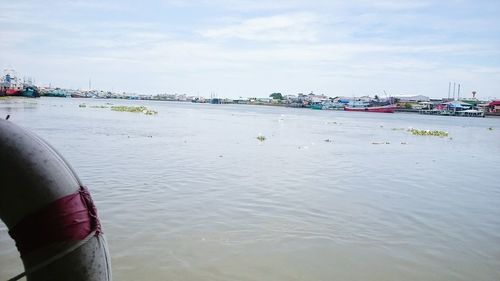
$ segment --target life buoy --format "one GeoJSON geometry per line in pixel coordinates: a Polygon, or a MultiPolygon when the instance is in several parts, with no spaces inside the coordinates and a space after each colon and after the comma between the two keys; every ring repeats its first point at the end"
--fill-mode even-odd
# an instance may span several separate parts
{"type": "Polygon", "coordinates": [[[0,120],[0,219],[5,223],[11,236],[15,241],[25,268],[25,272],[11,279],[17,280],[25,275],[28,281],[46,280],[111,281],[111,268],[107,244],[102,232],[99,220],[89,192],[81,183],[78,177],[60,154],[46,142],[34,134],[6,120],[0,120]]]}

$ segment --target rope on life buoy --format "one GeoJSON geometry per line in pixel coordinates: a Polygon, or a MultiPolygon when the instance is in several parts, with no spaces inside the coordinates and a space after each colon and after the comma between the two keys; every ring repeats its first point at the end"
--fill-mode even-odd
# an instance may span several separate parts
{"type": "Polygon", "coordinates": [[[24,277],[28,274],[34,273],[35,272],[49,265],[60,258],[61,258],[75,250],[89,241],[92,237],[96,236],[96,232],[94,231],[93,231],[86,237],[84,239],[77,242],[75,244],[61,252],[60,253],[53,256],[47,260],[36,265],[31,268],[31,269],[17,275],[7,280],[10,281],[15,281],[20,279],[24,277]]]}
{"type": "Polygon", "coordinates": [[[63,257],[86,243],[94,236],[99,237],[102,232],[100,223],[95,206],[92,200],[90,193],[86,187],[82,186],[76,193],[61,198],[55,201],[36,212],[26,217],[9,231],[9,235],[15,240],[16,246],[20,252],[22,257],[53,242],[73,240],[76,242],[44,261],[17,275],[8,281],[18,280],[30,273],[33,273],[47,266],[56,260],[63,257]],[[39,233],[34,238],[32,233],[39,233]]]}

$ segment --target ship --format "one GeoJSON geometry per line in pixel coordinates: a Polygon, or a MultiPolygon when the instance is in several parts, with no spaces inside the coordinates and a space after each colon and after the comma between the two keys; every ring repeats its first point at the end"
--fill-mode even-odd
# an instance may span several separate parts
{"type": "Polygon", "coordinates": [[[32,86],[24,86],[22,91],[20,95],[26,97],[34,98],[39,97],[40,97],[40,93],[37,88],[38,87],[32,86]]]}
{"type": "Polygon", "coordinates": [[[37,97],[41,97],[37,87],[33,85],[30,81],[21,83],[17,76],[16,72],[11,69],[5,69],[3,75],[0,80],[0,96],[12,96],[37,97]]]}
{"type": "Polygon", "coordinates": [[[16,96],[21,95],[23,88],[22,83],[19,82],[16,74],[14,70],[10,69],[6,69],[4,70],[4,74],[2,77],[0,81],[0,89],[1,95],[12,96],[16,96]]]}
{"type": "Polygon", "coordinates": [[[76,92],[74,92],[69,95],[73,98],[91,98],[92,96],[86,93],[76,92]]]}

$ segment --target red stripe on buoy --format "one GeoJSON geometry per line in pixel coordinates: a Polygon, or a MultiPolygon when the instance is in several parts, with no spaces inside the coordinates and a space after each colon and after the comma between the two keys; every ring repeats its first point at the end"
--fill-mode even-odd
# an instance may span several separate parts
{"type": "Polygon", "coordinates": [[[25,217],[8,232],[15,241],[18,249],[22,257],[38,249],[57,242],[65,242],[82,240],[95,230],[97,236],[102,232],[96,209],[89,192],[85,187],[81,187],[77,192],[58,199],[42,208],[36,212],[25,217]]]}

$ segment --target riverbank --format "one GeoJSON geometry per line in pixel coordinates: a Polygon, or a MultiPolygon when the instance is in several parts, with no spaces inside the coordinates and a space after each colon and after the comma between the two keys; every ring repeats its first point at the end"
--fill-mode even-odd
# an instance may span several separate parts
{"type": "MultiPolygon", "coordinates": [[[[241,105],[256,106],[273,107],[298,108],[308,110],[342,111],[345,109],[341,107],[322,107],[300,104],[292,104],[272,102],[261,102],[257,101],[253,102],[244,102],[238,101],[230,103],[213,103],[189,101],[177,100],[137,99],[113,98],[101,98],[89,97],[85,98],[79,97],[64,97],[67,99],[69,98],[81,102],[80,106],[84,108],[87,102],[94,101],[107,101],[104,105],[93,105],[89,107],[93,107],[106,106],[112,104],[108,101],[155,101],[163,102],[204,104],[225,105],[241,105]]],[[[397,114],[421,114],[423,115],[428,114],[442,116],[480,117],[500,117],[500,112],[484,112],[484,113],[477,111],[471,113],[456,111],[458,112],[443,110],[439,111],[423,110],[398,107],[393,112],[397,114]]],[[[0,100],[13,100],[17,99],[30,100],[33,98],[23,97],[2,96],[0,100]]],[[[41,98],[56,99],[60,99],[63,97],[48,96],[44,96],[41,98]]],[[[155,114],[153,111],[151,114],[155,114]]]]}
{"type": "MultiPolygon", "coordinates": [[[[0,117],[11,115],[10,121],[29,129],[48,141],[69,161],[93,194],[110,248],[115,280],[144,280],[200,280],[210,279],[222,281],[241,280],[251,281],[266,280],[287,281],[301,275],[308,280],[392,280],[395,276],[404,281],[436,280],[441,281],[499,280],[500,272],[498,264],[500,222],[499,194],[497,186],[500,122],[497,118],[450,118],[402,113],[388,114],[372,114],[262,106],[216,105],[155,101],[41,98],[0,101],[0,117]],[[118,106],[145,106],[159,112],[154,115],[113,111],[109,108],[92,108],[107,103],[118,106]],[[447,132],[448,136],[434,136],[434,130],[447,132]],[[77,107],[84,102],[90,106],[84,108],[77,107]]],[[[19,255],[5,227],[0,227],[0,280],[6,280],[23,270],[19,255]]]]}

